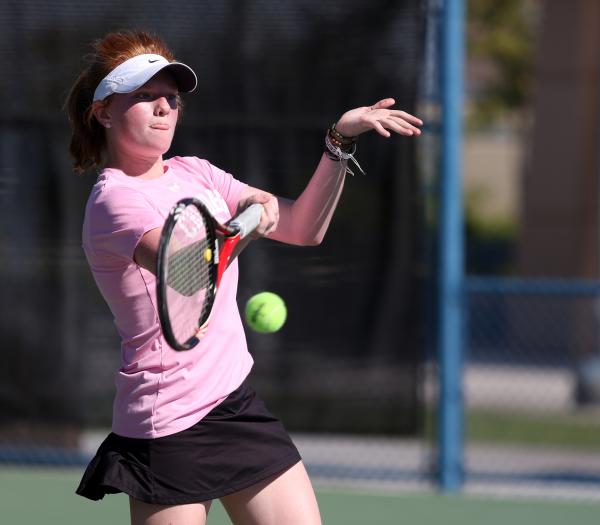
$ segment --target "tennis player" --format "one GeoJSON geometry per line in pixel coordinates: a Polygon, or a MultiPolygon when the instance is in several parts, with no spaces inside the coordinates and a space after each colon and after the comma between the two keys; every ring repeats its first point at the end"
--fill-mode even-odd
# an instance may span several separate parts
{"type": "Polygon", "coordinates": [[[155,277],[156,254],[162,225],[173,203],[184,197],[201,198],[218,220],[224,222],[252,203],[259,202],[265,207],[257,233],[294,245],[316,245],[323,239],[337,204],[348,169],[361,170],[355,161],[356,137],[372,129],[382,135],[420,135],[420,119],[393,108],[392,98],[348,111],[325,134],[324,153],[305,189],[296,200],[288,200],[249,186],[207,161],[196,157],[164,157],[171,144],[181,110],[180,94],[193,91],[198,83],[192,68],[178,62],[160,39],[144,32],[114,32],[95,42],[88,63],[72,87],[65,105],[73,131],[70,147],[76,172],[99,169],[99,177],[89,196],[83,227],[83,248],[100,291],[110,307],[121,339],[121,367],[117,372],[112,429],[86,470],[76,493],[96,501],[108,494],[122,492],[129,494],[131,524],[204,524],[212,501],[219,498],[235,524],[320,524],[320,517],[315,495],[299,454],[280,421],[270,413],[246,381],[252,365],[236,301],[238,265],[235,260],[223,277],[209,326],[198,346],[188,352],[174,352],[163,339],[156,310],[155,277]]]}

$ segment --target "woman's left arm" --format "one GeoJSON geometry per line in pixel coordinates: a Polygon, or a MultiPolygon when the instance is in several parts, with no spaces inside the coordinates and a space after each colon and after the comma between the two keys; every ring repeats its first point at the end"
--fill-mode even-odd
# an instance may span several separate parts
{"type": "MultiPolygon", "coordinates": [[[[264,205],[264,212],[257,233],[282,242],[299,245],[315,245],[321,242],[327,230],[343,189],[346,171],[347,160],[333,160],[324,153],[312,177],[299,197],[295,200],[284,199],[252,187],[247,187],[242,194],[239,207],[243,209],[256,201],[264,205]]],[[[409,136],[420,135],[421,120],[403,111],[390,109],[396,101],[388,97],[369,107],[360,107],[344,113],[335,126],[337,132],[344,137],[356,137],[370,130],[374,130],[384,137],[390,137],[394,133],[409,136]]]]}

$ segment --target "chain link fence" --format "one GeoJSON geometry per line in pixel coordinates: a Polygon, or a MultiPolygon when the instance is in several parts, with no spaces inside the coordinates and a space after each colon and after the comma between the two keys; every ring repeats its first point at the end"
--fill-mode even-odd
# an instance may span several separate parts
{"type": "Polygon", "coordinates": [[[558,497],[599,498],[600,483],[600,284],[593,281],[472,278],[467,281],[466,303],[468,344],[464,369],[464,394],[466,419],[465,478],[467,490],[498,494],[504,493],[558,497]]]}

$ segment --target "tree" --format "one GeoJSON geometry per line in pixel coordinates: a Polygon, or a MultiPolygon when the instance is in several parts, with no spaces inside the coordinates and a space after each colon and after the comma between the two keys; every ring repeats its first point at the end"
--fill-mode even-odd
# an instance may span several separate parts
{"type": "Polygon", "coordinates": [[[467,34],[467,49],[469,60],[469,92],[472,112],[469,123],[476,126],[487,125],[502,117],[518,112],[526,107],[530,96],[533,77],[533,64],[537,23],[541,9],[541,2],[537,0],[468,0],[467,34]]]}

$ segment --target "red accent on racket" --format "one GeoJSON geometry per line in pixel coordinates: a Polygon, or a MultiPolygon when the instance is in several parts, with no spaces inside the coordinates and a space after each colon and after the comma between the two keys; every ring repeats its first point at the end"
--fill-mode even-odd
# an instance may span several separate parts
{"type": "Polygon", "coordinates": [[[193,198],[187,198],[179,201],[171,210],[162,231],[159,245],[157,261],[157,296],[159,317],[164,336],[169,345],[176,350],[189,350],[199,343],[198,333],[206,327],[222,276],[229,263],[237,244],[258,226],[262,211],[262,204],[253,204],[226,224],[219,223],[201,201],[193,198]]]}

